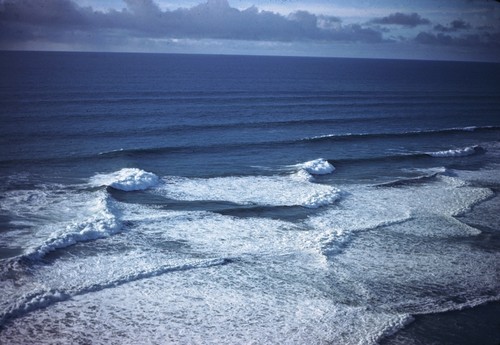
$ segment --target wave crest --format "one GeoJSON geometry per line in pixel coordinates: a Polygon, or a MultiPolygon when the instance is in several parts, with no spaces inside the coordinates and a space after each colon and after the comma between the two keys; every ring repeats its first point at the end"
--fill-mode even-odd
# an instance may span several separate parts
{"type": "Polygon", "coordinates": [[[108,186],[125,191],[131,191],[144,190],[156,186],[159,182],[159,177],[150,172],[135,168],[125,168],[115,172],[107,174],[98,174],[91,178],[91,184],[95,186],[108,186]]]}
{"type": "Polygon", "coordinates": [[[475,146],[471,146],[463,148],[452,149],[448,150],[433,152],[428,152],[427,154],[433,157],[439,157],[437,158],[448,157],[463,157],[472,155],[477,153],[483,149],[480,146],[476,145],[475,146]]]}
{"type": "Polygon", "coordinates": [[[304,170],[313,175],[321,175],[328,174],[332,173],[335,169],[336,168],[332,165],[326,160],[322,158],[320,158],[310,161],[297,165],[299,167],[304,170]]]}

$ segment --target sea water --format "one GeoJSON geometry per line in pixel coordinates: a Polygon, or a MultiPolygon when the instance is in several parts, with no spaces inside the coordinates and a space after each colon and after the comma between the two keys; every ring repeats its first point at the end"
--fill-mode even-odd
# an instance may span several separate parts
{"type": "Polygon", "coordinates": [[[499,344],[500,333],[494,319],[499,313],[500,283],[500,100],[498,96],[500,65],[480,63],[276,57],[78,53],[4,52],[0,53],[0,291],[0,343],[11,344],[259,344],[499,344]]]}

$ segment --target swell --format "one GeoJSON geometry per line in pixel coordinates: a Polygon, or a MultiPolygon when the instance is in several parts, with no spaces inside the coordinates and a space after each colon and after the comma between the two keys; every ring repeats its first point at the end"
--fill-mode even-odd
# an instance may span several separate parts
{"type": "Polygon", "coordinates": [[[274,92],[270,94],[265,94],[241,92],[183,92],[140,92],[132,94],[124,92],[106,92],[103,99],[103,94],[89,93],[62,93],[49,99],[46,94],[33,93],[29,94],[17,94],[13,93],[11,97],[1,102],[7,104],[11,103],[10,99],[16,99],[18,104],[28,103],[38,105],[49,105],[72,104],[80,105],[121,104],[181,104],[232,103],[240,104],[249,103],[267,103],[274,104],[283,102],[288,104],[300,101],[308,104],[326,102],[330,103],[347,102],[354,104],[364,103],[368,104],[419,103],[449,103],[478,101],[483,102],[490,100],[496,102],[495,96],[483,95],[463,95],[459,98],[455,95],[439,95],[398,93],[394,92],[389,95],[385,93],[375,92],[308,93],[304,92],[295,93],[291,92],[274,92]]]}
{"type": "MultiPolygon", "coordinates": [[[[439,137],[447,134],[474,133],[478,134],[500,130],[500,126],[472,126],[468,127],[423,130],[388,133],[356,133],[334,134],[287,140],[274,140],[258,142],[247,142],[217,143],[206,145],[197,145],[149,147],[126,149],[120,148],[95,154],[87,154],[64,157],[52,157],[32,159],[28,158],[0,160],[0,164],[6,165],[28,161],[32,163],[42,163],[46,162],[63,163],[88,159],[131,158],[155,155],[195,153],[224,153],[249,149],[249,148],[265,150],[269,148],[273,150],[298,146],[340,142],[361,142],[365,140],[371,140],[396,138],[429,137],[439,137]]],[[[351,163],[359,161],[389,161],[405,159],[415,159],[434,156],[435,157],[450,157],[454,155],[436,155],[432,152],[419,152],[395,155],[334,160],[341,163],[351,163]]],[[[295,125],[305,123],[302,121],[287,121],[278,123],[295,125]]],[[[478,146],[472,153],[479,153],[485,150],[478,146]]],[[[235,128],[241,128],[241,123],[229,125],[235,128]]],[[[319,123],[323,120],[310,120],[315,123],[319,123]]],[[[261,128],[263,123],[259,123],[255,128],[261,128]]],[[[326,122],[335,120],[324,120],[326,122]]],[[[218,125],[212,127],[216,129],[218,125]]]]}
{"type": "MultiPolygon", "coordinates": [[[[391,116],[389,117],[379,117],[375,118],[366,116],[361,116],[354,118],[345,117],[335,118],[297,119],[269,121],[267,118],[260,121],[253,120],[249,121],[228,122],[220,123],[204,123],[201,121],[197,125],[194,120],[193,123],[177,124],[162,124],[158,123],[153,127],[147,127],[141,128],[133,127],[126,130],[116,126],[111,126],[112,130],[94,131],[91,133],[80,128],[75,128],[75,132],[68,133],[62,136],[59,130],[46,130],[33,132],[32,135],[38,138],[46,138],[53,139],[54,137],[83,138],[87,138],[90,136],[94,138],[117,138],[125,136],[128,138],[133,137],[156,136],[164,136],[170,134],[181,134],[185,136],[186,132],[193,134],[211,131],[240,130],[243,128],[248,129],[261,129],[270,127],[277,128],[275,127],[285,128],[299,126],[320,126],[350,124],[355,126],[358,124],[366,124],[372,122],[404,120],[404,117],[391,116]]],[[[125,115],[113,115],[113,122],[118,121],[126,121],[135,120],[135,116],[125,115]]],[[[77,116],[79,121],[96,121],[96,116],[94,115],[77,116]]],[[[104,125],[108,124],[109,120],[104,114],[99,121],[104,125]]],[[[177,119],[172,119],[172,123],[178,123],[177,119]]],[[[157,119],[163,123],[164,119],[157,119]]],[[[66,114],[63,120],[67,120],[66,114]]],[[[110,126],[102,126],[106,129],[110,126]]],[[[18,140],[25,140],[23,137],[18,140]]]]}
{"type": "Polygon", "coordinates": [[[303,141],[312,142],[348,141],[364,139],[374,139],[397,138],[428,136],[438,136],[444,134],[455,134],[473,132],[479,133],[483,132],[500,130],[500,126],[472,126],[468,127],[461,127],[453,128],[435,129],[411,131],[378,133],[359,133],[337,134],[333,134],[311,137],[303,139],[303,141]]]}
{"type": "MultiPolygon", "coordinates": [[[[147,154],[177,153],[188,152],[209,152],[222,150],[225,151],[229,149],[236,149],[244,147],[264,147],[271,146],[274,148],[278,146],[301,145],[301,144],[344,141],[361,141],[367,139],[402,138],[420,136],[438,136],[442,134],[477,132],[500,130],[500,127],[494,126],[487,126],[477,127],[472,127],[455,128],[443,129],[401,132],[387,133],[362,133],[356,134],[352,133],[342,134],[336,134],[296,139],[256,142],[221,144],[217,144],[201,146],[197,145],[189,146],[177,146],[122,150],[99,153],[102,155],[132,155],[144,153],[147,154]]],[[[428,156],[428,153],[422,152],[414,155],[423,155],[428,156]]]]}
{"type": "MultiPolygon", "coordinates": [[[[100,153],[98,157],[108,158],[135,157],[145,155],[157,155],[183,153],[212,153],[217,152],[226,153],[232,150],[236,150],[243,149],[248,147],[265,149],[270,148],[274,150],[291,145],[301,144],[301,140],[298,141],[284,141],[257,143],[231,144],[226,144],[206,146],[165,147],[157,148],[137,149],[123,150],[123,149],[107,152],[100,153]]],[[[416,152],[367,157],[351,158],[343,158],[339,159],[333,158],[327,160],[336,166],[371,163],[398,162],[403,162],[409,160],[414,160],[447,159],[457,157],[462,157],[465,155],[444,155],[446,154],[438,155],[441,151],[435,152],[416,152]]],[[[485,149],[477,145],[472,147],[470,152],[467,156],[484,153],[485,149]]]]}
{"type": "Polygon", "coordinates": [[[477,145],[468,147],[461,149],[431,152],[430,151],[424,152],[413,152],[389,155],[368,157],[337,159],[330,159],[329,161],[333,162],[336,166],[375,163],[394,163],[408,161],[408,160],[415,161],[421,161],[430,160],[434,161],[437,159],[448,159],[458,157],[471,156],[481,154],[487,151],[482,147],[477,145]],[[455,154],[455,152],[466,152],[466,154],[455,154]]]}

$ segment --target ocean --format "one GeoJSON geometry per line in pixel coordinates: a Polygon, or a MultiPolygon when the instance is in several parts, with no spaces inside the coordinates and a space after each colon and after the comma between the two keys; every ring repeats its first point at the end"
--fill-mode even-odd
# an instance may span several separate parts
{"type": "Polygon", "coordinates": [[[500,64],[452,62],[286,57],[99,53],[0,52],[0,344],[498,344],[500,340],[500,99],[500,64]]]}

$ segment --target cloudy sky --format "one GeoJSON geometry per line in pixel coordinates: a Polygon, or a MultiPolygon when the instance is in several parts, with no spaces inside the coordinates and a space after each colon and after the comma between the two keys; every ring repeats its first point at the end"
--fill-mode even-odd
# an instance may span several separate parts
{"type": "Polygon", "coordinates": [[[500,61],[500,2],[493,0],[304,0],[133,0],[0,0],[0,49],[9,50],[119,51],[138,52],[280,55],[455,60],[500,61]]]}

